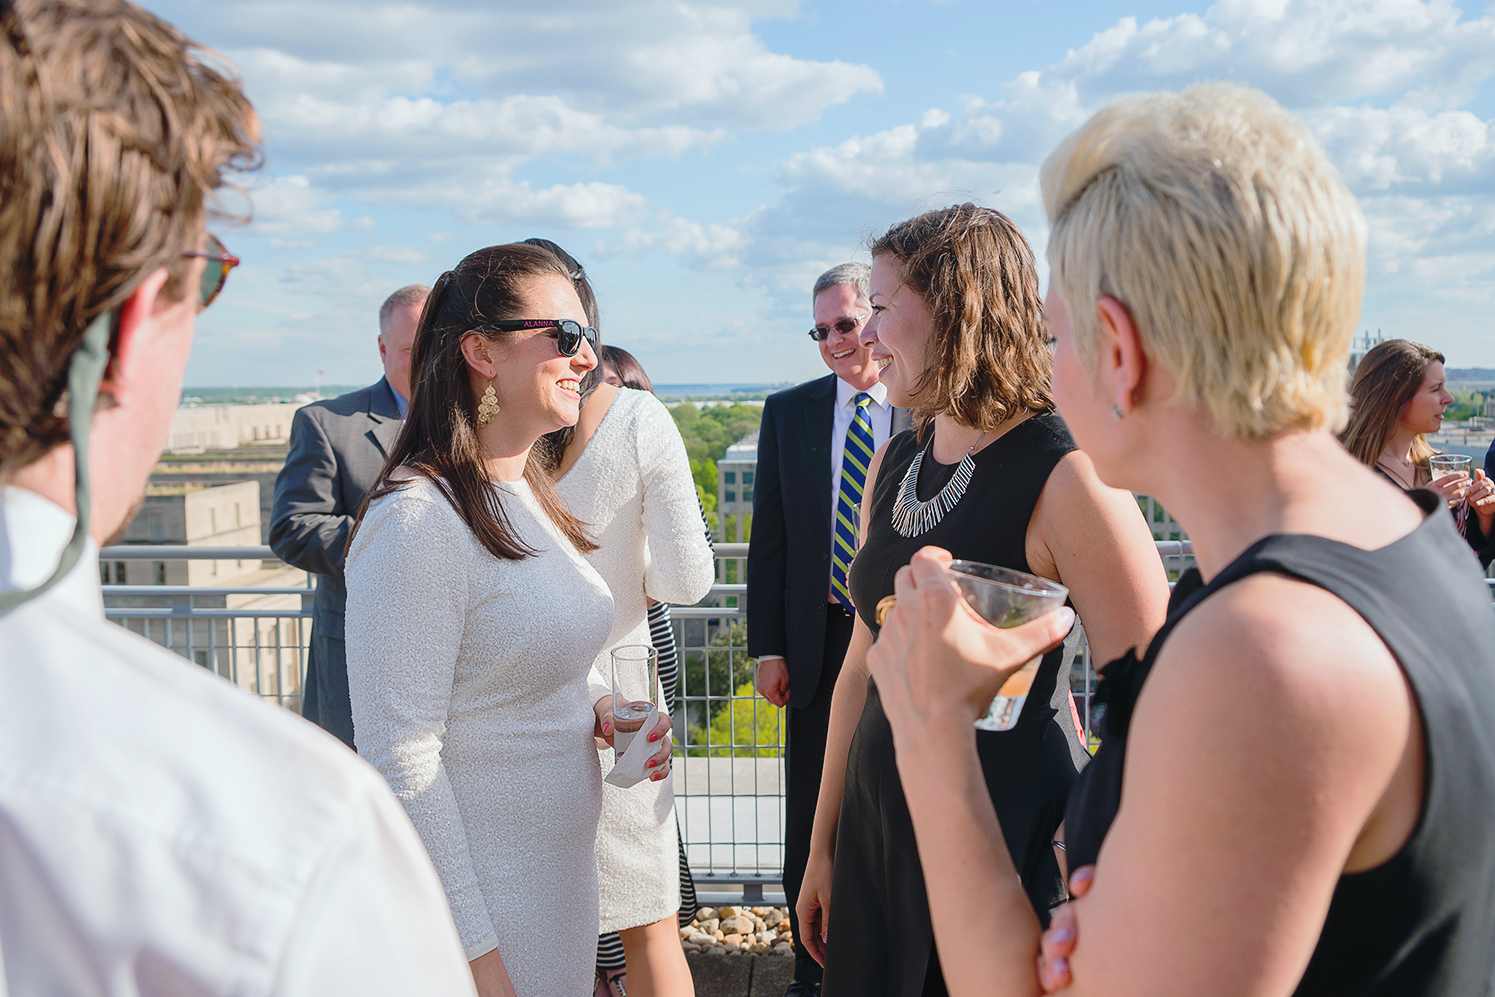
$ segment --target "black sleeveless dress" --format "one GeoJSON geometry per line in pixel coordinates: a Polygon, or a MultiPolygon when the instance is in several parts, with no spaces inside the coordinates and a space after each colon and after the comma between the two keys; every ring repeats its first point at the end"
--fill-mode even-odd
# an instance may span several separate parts
{"type": "Polygon", "coordinates": [[[1380,550],[1368,551],[1312,535],[1273,535],[1256,542],[1206,586],[1196,569],[1185,573],[1175,588],[1166,621],[1139,662],[1133,652],[1105,667],[1095,700],[1105,704],[1101,748],[1079,779],[1069,805],[1066,829],[1071,867],[1093,863],[1119,807],[1128,728],[1134,706],[1161,647],[1178,621],[1213,593],[1256,572],[1275,572],[1316,585],[1336,595],[1363,617],[1396,656],[1413,689],[1421,713],[1426,755],[1423,811],[1410,838],[1397,854],[1374,869],[1340,877],[1321,934],[1296,995],[1332,997],[1456,997],[1490,993],[1495,975],[1495,668],[1495,610],[1485,583],[1436,494],[1422,490],[1408,493],[1428,515],[1421,527],[1380,550]]]}
{"type": "MultiPolygon", "coordinates": [[[[827,997],[906,997],[946,993],[934,950],[925,888],[913,830],[895,763],[893,737],[874,682],[869,681],[867,701],[849,750],[835,856],[823,994],[827,997]]],[[[959,557],[1029,571],[1024,545],[1034,506],[1054,466],[1076,447],[1060,417],[1050,413],[1027,419],[974,456],[975,472],[960,502],[931,531],[905,539],[891,525],[892,508],[906,472],[921,446],[911,429],[890,441],[876,482],[863,545],[851,567],[849,587],[859,615],[875,634],[874,606],[893,589],[895,573],[922,547],[937,544],[959,557]]],[[[1078,770],[1089,759],[1068,706],[1070,647],[1045,656],[1016,728],[1005,732],[977,731],[978,750],[1008,846],[1036,911],[1046,924],[1049,910],[1064,899],[1064,885],[1050,844],[1078,770]]],[[[939,465],[926,453],[921,469],[917,497],[928,501],[951,479],[958,465],[939,465]]]]}

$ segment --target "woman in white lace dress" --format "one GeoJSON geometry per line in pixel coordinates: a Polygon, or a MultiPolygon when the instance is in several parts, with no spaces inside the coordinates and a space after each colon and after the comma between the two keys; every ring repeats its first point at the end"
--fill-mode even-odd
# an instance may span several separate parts
{"type": "MultiPolygon", "coordinates": [[[[347,642],[350,692],[358,751],[382,772],[407,809],[441,877],[481,997],[585,994],[591,985],[598,914],[594,845],[602,792],[593,737],[612,738],[610,697],[594,695],[588,681],[591,664],[610,639],[613,606],[606,584],[582,555],[596,549],[585,526],[563,508],[532,448],[541,435],[577,421],[580,378],[596,364],[591,329],[567,273],[549,253],[527,246],[501,246],[475,252],[438,280],[423,313],[412,349],[412,399],[406,424],[355,528],[348,558],[347,642]]],[[[667,749],[651,760],[661,781],[669,770],[667,749]]],[[[669,722],[664,716],[649,736],[663,741],[669,722]]]]}
{"type": "MultiPolygon", "coordinates": [[[[602,383],[589,394],[581,418],[562,455],[556,489],[573,513],[592,525],[599,549],[587,556],[614,592],[615,614],[608,646],[598,658],[598,671],[605,674],[613,647],[622,644],[652,644],[647,614],[649,601],[691,604],[705,596],[715,578],[713,554],[702,527],[701,512],[684,445],[670,412],[650,392],[602,383]]],[[[679,845],[671,779],[621,790],[605,784],[596,844],[602,932],[618,931],[626,954],[628,992],[635,997],[687,997],[694,992],[679,940],[675,915],[680,906],[679,845]]],[[[612,750],[598,752],[604,773],[613,765],[612,750]]]]}

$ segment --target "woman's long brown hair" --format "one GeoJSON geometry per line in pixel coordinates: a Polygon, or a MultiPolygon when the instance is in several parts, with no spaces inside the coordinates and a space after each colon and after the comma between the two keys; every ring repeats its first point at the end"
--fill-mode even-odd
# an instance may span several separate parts
{"type": "MultiPolygon", "coordinates": [[[[371,503],[404,487],[410,479],[392,476],[401,466],[432,482],[488,551],[500,559],[519,560],[539,553],[516,532],[486,471],[476,427],[477,399],[473,396],[468,365],[460,349],[463,337],[479,325],[492,320],[526,317],[519,314],[524,290],[537,278],[550,275],[571,278],[562,263],[546,250],[521,243],[487,248],[474,252],[437,280],[423,309],[411,349],[411,395],[405,423],[376,482],[362,504],[349,539],[349,545],[371,503]]],[[[578,550],[586,554],[597,549],[584,524],[569,512],[556,495],[538,447],[532,448],[523,476],[546,514],[578,550]]],[[[493,340],[503,340],[503,334],[483,333],[493,340]]]]}
{"type": "MultiPolygon", "coordinates": [[[[1340,435],[1341,444],[1367,467],[1375,468],[1401,413],[1421,388],[1428,368],[1432,362],[1445,363],[1444,355],[1424,345],[1401,339],[1392,339],[1376,345],[1365,354],[1356,369],[1350,388],[1351,415],[1347,427],[1340,435]]],[[[1435,452],[1420,433],[1411,442],[1415,482],[1426,482],[1428,474],[1428,458],[1435,452]]]]}

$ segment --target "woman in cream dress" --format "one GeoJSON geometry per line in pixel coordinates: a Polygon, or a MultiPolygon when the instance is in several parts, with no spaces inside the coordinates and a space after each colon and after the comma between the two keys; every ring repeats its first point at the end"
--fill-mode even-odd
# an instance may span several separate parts
{"type": "MultiPolygon", "coordinates": [[[[598,916],[594,844],[602,790],[592,737],[612,737],[610,697],[595,695],[589,667],[611,638],[613,611],[607,585],[582,555],[595,549],[587,527],[562,507],[532,446],[544,434],[577,421],[580,378],[596,364],[593,332],[566,272],[549,253],[527,246],[503,246],[475,252],[438,280],[423,312],[412,352],[413,393],[406,424],[353,532],[348,561],[347,639],[350,693],[359,752],[383,773],[422,837],[443,883],[481,997],[582,995],[591,988],[598,916]]],[[[668,748],[651,760],[659,779],[668,771],[668,748]]],[[[667,717],[649,735],[667,742],[667,717]]]]}
{"type": "MultiPolygon", "coordinates": [[[[649,392],[601,384],[592,392],[562,458],[556,489],[571,512],[590,525],[599,548],[587,557],[613,592],[615,610],[607,648],[599,655],[594,675],[609,675],[611,648],[624,644],[651,645],[647,600],[691,604],[705,596],[714,579],[714,557],[702,529],[700,509],[682,438],[668,410],[649,392]]],[[[680,905],[678,836],[671,779],[622,789],[605,784],[596,844],[602,932],[618,931],[627,956],[629,993],[637,997],[691,994],[690,975],[679,946],[675,914],[680,905]]],[[[599,751],[602,772],[610,771],[614,758],[612,749],[599,751]]]]}

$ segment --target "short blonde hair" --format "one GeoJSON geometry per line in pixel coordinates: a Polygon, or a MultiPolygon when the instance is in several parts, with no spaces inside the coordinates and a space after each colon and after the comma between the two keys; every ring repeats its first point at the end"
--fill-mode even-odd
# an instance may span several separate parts
{"type": "Polygon", "coordinates": [[[1338,430],[1346,422],[1346,365],[1365,280],[1365,222],[1337,171],[1303,124],[1264,94],[1235,84],[1211,83],[1183,91],[1126,97],[1100,110],[1047,157],[1041,172],[1043,198],[1052,229],[1047,251],[1057,289],[1071,314],[1077,350],[1091,370],[1096,360],[1096,302],[1108,295],[1128,306],[1149,357],[1174,376],[1177,402],[1202,407],[1226,435],[1255,439],[1293,428],[1338,430]]]}

